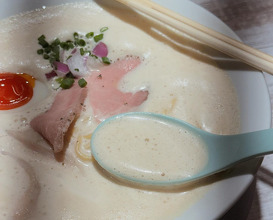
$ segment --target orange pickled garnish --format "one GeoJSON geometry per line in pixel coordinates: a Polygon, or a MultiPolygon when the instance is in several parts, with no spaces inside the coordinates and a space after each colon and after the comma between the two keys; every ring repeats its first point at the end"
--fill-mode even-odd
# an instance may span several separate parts
{"type": "Polygon", "coordinates": [[[0,75],[0,110],[8,110],[12,109],[17,108],[24,105],[30,101],[33,95],[33,89],[35,85],[35,79],[31,76],[27,74],[23,73],[24,74],[8,73],[3,73],[1,74],[0,75]]]}

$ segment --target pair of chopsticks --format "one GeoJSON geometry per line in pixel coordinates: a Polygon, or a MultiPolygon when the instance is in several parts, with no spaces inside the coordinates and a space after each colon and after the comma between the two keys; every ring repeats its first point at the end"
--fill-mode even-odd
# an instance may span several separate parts
{"type": "Polygon", "coordinates": [[[189,19],[168,9],[163,7],[160,5],[149,0],[115,0],[132,8],[140,11],[145,14],[150,16],[178,30],[183,32],[196,39],[215,49],[220,51],[249,65],[259,70],[269,73],[273,75],[273,57],[256,49],[224,35],[189,19]]]}

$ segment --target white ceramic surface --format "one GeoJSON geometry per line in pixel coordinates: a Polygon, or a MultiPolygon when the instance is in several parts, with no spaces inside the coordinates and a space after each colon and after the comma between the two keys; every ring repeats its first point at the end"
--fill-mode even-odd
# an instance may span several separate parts
{"type": "MultiPolygon", "coordinates": [[[[261,162],[260,158],[246,163],[231,172],[228,177],[213,184],[205,196],[192,206],[178,219],[205,220],[209,220],[218,218],[224,214],[236,201],[244,192],[253,180],[253,176],[261,162]]],[[[271,123],[271,113],[269,93],[263,76],[260,72],[254,71],[247,71],[231,70],[229,73],[238,92],[241,110],[241,116],[242,132],[246,132],[251,131],[269,128],[271,123]]],[[[236,39],[238,38],[233,31],[213,15],[202,8],[187,0],[154,0],[157,2],[183,15],[236,39]]],[[[44,6],[48,6],[55,5],[67,2],[72,2],[75,0],[8,0],[0,0],[0,19],[23,11],[27,11],[44,6]]]]}

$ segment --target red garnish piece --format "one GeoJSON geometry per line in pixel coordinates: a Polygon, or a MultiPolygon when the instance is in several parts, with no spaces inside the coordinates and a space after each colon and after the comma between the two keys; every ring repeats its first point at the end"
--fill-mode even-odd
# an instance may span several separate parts
{"type": "Polygon", "coordinates": [[[92,52],[93,52],[93,54],[99,57],[107,57],[108,53],[108,49],[106,45],[102,42],[99,42],[95,47],[92,52]]]}
{"type": "Polygon", "coordinates": [[[47,79],[50,79],[58,75],[57,74],[53,69],[51,72],[45,74],[47,79]]]}
{"type": "Polygon", "coordinates": [[[17,108],[24,105],[30,101],[33,95],[33,89],[35,85],[35,79],[31,76],[27,74],[3,73],[1,74],[0,75],[0,110],[8,110],[12,109],[17,108]]]}

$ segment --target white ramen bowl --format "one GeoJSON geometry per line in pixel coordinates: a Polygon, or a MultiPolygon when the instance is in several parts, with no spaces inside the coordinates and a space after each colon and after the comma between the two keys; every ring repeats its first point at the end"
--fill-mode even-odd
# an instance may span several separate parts
{"type": "MultiPolygon", "coordinates": [[[[250,161],[243,165],[235,169],[225,178],[214,183],[208,192],[197,202],[193,205],[177,219],[215,219],[221,217],[240,197],[250,185],[257,170],[261,162],[261,158],[250,161]]],[[[247,132],[270,128],[271,122],[271,108],[269,95],[263,74],[257,71],[243,70],[229,70],[228,72],[237,90],[239,100],[241,116],[241,132],[247,132]]],[[[239,40],[235,33],[216,17],[202,8],[187,0],[153,0],[181,14],[220,32],[236,39],[239,40]]],[[[71,0],[8,0],[1,0],[0,15],[0,19],[23,12],[46,6],[50,6],[75,1],[71,0]]]]}

